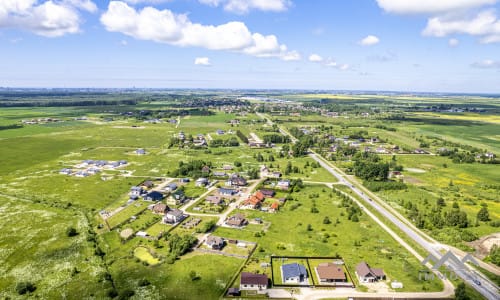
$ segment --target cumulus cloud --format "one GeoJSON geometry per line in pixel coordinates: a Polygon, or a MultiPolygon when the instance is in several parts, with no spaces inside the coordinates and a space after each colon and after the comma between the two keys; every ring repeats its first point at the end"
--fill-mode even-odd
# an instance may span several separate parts
{"type": "Polygon", "coordinates": [[[15,28],[30,31],[38,35],[49,37],[57,37],[80,32],[80,25],[82,21],[78,10],[83,10],[94,13],[97,9],[96,5],[90,0],[67,0],[55,2],[50,0],[39,4],[37,0],[18,0],[16,1],[0,1],[0,28],[15,28]]]}
{"type": "Polygon", "coordinates": [[[426,27],[422,33],[427,36],[444,37],[453,34],[467,34],[480,37],[481,43],[489,43],[500,42],[500,21],[493,10],[487,10],[480,12],[475,16],[471,18],[465,18],[453,16],[440,16],[429,19],[426,27]]]}
{"type": "Polygon", "coordinates": [[[311,54],[308,59],[310,60],[308,61],[315,62],[322,62],[323,60],[323,59],[320,55],[316,54],[311,54]]]}
{"type": "Polygon", "coordinates": [[[232,12],[240,14],[246,13],[252,10],[271,11],[275,12],[286,11],[291,4],[290,0],[199,0],[200,3],[212,6],[214,7],[223,6],[226,11],[232,12]]]}
{"type": "Polygon", "coordinates": [[[365,46],[371,46],[379,43],[380,42],[379,38],[373,35],[369,35],[367,36],[358,42],[360,45],[365,46]]]}
{"type": "Polygon", "coordinates": [[[496,61],[488,59],[484,60],[472,63],[471,66],[477,68],[484,68],[482,69],[489,68],[500,68],[500,61],[496,61]]]}
{"type": "Polygon", "coordinates": [[[208,57],[199,57],[195,58],[194,64],[196,65],[209,66],[211,65],[210,61],[208,57]]]}
{"type": "Polygon", "coordinates": [[[459,44],[459,40],[455,38],[452,38],[448,40],[448,45],[451,47],[457,47],[459,44]]]}
{"type": "Polygon", "coordinates": [[[473,8],[475,8],[487,5],[495,4],[498,0],[377,0],[378,5],[386,12],[400,14],[430,14],[447,13],[451,11],[467,10],[473,8]]]}
{"type": "Polygon", "coordinates": [[[142,40],[148,40],[183,47],[200,47],[212,50],[225,50],[243,53],[258,57],[276,57],[285,60],[301,59],[297,52],[288,50],[286,45],[279,44],[276,36],[250,32],[243,22],[230,22],[215,26],[192,23],[185,14],[176,14],[169,10],[161,10],[151,7],[146,7],[139,11],[121,1],[111,1],[106,12],[99,18],[108,31],[121,33],[142,40]]]}

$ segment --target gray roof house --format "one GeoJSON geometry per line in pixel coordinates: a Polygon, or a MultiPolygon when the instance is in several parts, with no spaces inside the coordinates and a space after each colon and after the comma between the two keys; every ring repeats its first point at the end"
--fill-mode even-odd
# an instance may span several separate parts
{"type": "Polygon", "coordinates": [[[163,219],[164,223],[169,223],[171,224],[180,222],[186,218],[187,217],[181,210],[177,209],[173,209],[169,211],[168,211],[164,217],[163,219]]]}
{"type": "Polygon", "coordinates": [[[281,266],[281,271],[282,275],[283,283],[308,283],[307,277],[308,279],[308,277],[306,268],[302,265],[297,263],[293,263],[289,264],[285,264],[281,266]]]}
{"type": "Polygon", "coordinates": [[[224,246],[225,242],[223,238],[211,235],[207,238],[206,243],[206,244],[214,250],[221,250],[224,246]]]}

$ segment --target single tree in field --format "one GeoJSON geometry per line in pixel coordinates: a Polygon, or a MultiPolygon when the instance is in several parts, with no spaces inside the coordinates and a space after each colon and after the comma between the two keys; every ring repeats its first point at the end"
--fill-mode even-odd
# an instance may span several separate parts
{"type": "Polygon", "coordinates": [[[485,222],[490,220],[489,216],[489,212],[486,206],[483,206],[479,211],[477,215],[478,220],[485,222]]]}

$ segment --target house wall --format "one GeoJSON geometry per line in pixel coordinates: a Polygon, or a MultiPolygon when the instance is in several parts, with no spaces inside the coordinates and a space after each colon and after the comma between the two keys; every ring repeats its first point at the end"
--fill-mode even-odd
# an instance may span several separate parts
{"type": "Polygon", "coordinates": [[[268,288],[266,287],[268,286],[258,285],[254,285],[244,284],[246,285],[240,284],[240,290],[260,290],[268,288]]]}

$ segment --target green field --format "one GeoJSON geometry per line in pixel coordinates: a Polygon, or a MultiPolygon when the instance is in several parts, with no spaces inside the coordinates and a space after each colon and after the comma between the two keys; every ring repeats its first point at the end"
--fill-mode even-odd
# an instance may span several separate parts
{"type": "MultiPolygon", "coordinates": [[[[439,281],[423,283],[418,280],[419,262],[362,212],[357,223],[348,219],[346,208],[340,206],[341,200],[325,183],[335,183],[336,179],[307,156],[294,157],[282,152],[282,143],[273,148],[252,149],[240,141],[240,146],[197,149],[182,145],[169,146],[171,139],[181,131],[194,136],[200,133],[215,139],[228,139],[235,134],[216,135],[216,130],[240,130],[245,136],[255,132],[260,138],[275,131],[253,112],[259,108],[283,128],[316,128],[318,132],[310,135],[314,143],[313,148],[326,157],[331,143],[328,136],[342,137],[362,133],[367,138],[378,136],[387,145],[399,145],[407,151],[422,147],[432,153],[445,146],[467,151],[472,147],[500,154],[498,99],[475,97],[461,103],[485,108],[483,113],[435,113],[418,111],[419,105],[455,105],[456,98],[366,95],[295,94],[277,97],[288,100],[304,100],[304,107],[255,101],[249,106],[235,107],[236,102],[207,110],[203,103],[205,96],[181,94],[175,96],[157,95],[135,105],[68,107],[17,107],[0,109],[0,135],[0,210],[2,217],[0,224],[0,298],[17,299],[16,283],[30,281],[37,287],[32,297],[43,299],[105,299],[114,292],[122,295],[133,289],[136,299],[162,299],[167,294],[179,299],[218,299],[230,284],[238,286],[238,270],[269,273],[270,269],[260,267],[271,255],[292,256],[343,256],[351,275],[357,263],[364,260],[374,267],[383,268],[389,279],[404,282],[404,291],[438,291],[443,287],[439,281]],[[160,217],[146,209],[151,202],[138,200],[105,221],[99,214],[104,210],[110,212],[126,204],[130,188],[146,180],[165,179],[184,162],[201,159],[218,171],[225,165],[242,165],[232,170],[245,176],[263,165],[274,171],[285,173],[289,161],[295,169],[282,177],[302,180],[306,185],[301,191],[279,192],[276,198],[292,196],[276,214],[248,210],[240,211],[250,220],[261,217],[263,224],[250,224],[242,229],[216,227],[213,235],[258,243],[247,264],[243,258],[191,251],[175,260],[171,256],[169,238],[173,235],[203,237],[198,231],[204,224],[219,218],[191,216],[183,224],[194,218],[202,219],[193,229],[159,223],[160,217]],[[58,174],[61,168],[72,168],[86,159],[111,161],[127,160],[129,165],[83,178],[58,174]],[[118,233],[125,228],[147,232],[152,238],[132,237],[124,242],[118,233]],[[339,118],[324,117],[315,109],[322,98],[325,110],[340,112],[339,118]],[[40,118],[58,118],[63,122],[28,125],[20,121],[40,118]],[[201,105],[184,108],[177,98],[194,97],[201,105]],[[145,123],[149,118],[162,118],[162,124],[145,123]],[[148,155],[134,155],[137,148],[145,148],[148,155]],[[68,237],[69,228],[74,228],[78,234],[68,237]],[[180,119],[180,124],[167,123],[169,119],[180,119]],[[230,125],[232,119],[240,119],[240,125],[230,125]],[[301,112],[301,117],[289,116],[290,112],[301,112]],[[369,117],[360,117],[361,113],[368,111],[369,117]],[[73,120],[86,115],[86,120],[73,120]]],[[[491,221],[500,220],[498,164],[454,163],[449,158],[436,155],[397,154],[396,161],[406,169],[402,172],[409,188],[401,191],[379,191],[379,195],[403,214],[409,213],[403,203],[410,202],[427,214],[440,196],[444,198],[447,210],[456,202],[474,225],[465,229],[479,237],[499,231],[488,222],[474,222],[482,204],[487,204],[491,221]]],[[[422,228],[435,238],[465,248],[458,228],[422,228]]],[[[193,181],[184,187],[186,196],[196,198],[207,190],[195,187],[193,181]]],[[[229,245],[225,254],[247,255],[250,249],[229,245]]],[[[349,156],[337,156],[334,163],[346,169],[353,164],[349,156]]],[[[130,96],[100,95],[107,101],[130,96]]],[[[206,100],[211,101],[224,94],[215,93],[206,100]]],[[[381,156],[385,162],[393,159],[390,154],[381,156]]]]}

